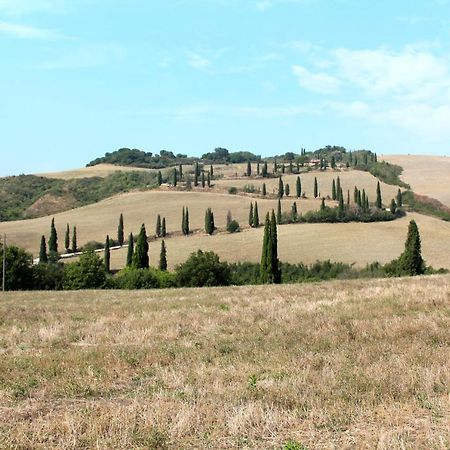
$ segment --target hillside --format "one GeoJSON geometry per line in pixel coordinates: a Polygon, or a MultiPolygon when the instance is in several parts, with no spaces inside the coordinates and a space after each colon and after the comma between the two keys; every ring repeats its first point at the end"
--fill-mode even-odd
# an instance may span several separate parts
{"type": "Polygon", "coordinates": [[[448,350],[450,339],[450,276],[419,277],[421,278],[330,282],[318,284],[158,291],[17,293],[2,294],[0,305],[0,338],[2,354],[0,361],[0,448],[40,448],[53,449],[94,448],[224,448],[279,449],[290,441],[290,449],[444,449],[450,446],[448,397],[450,381],[448,350]]]}
{"type": "Polygon", "coordinates": [[[401,176],[402,180],[409,184],[414,192],[434,198],[442,202],[448,207],[450,207],[450,191],[449,187],[450,179],[450,158],[446,157],[422,155],[384,155],[382,158],[390,163],[402,166],[404,170],[401,176]]]}

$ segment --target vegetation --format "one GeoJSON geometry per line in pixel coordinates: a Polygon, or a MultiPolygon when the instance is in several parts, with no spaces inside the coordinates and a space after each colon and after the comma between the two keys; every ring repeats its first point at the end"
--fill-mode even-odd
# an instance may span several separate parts
{"type": "Polygon", "coordinates": [[[279,267],[277,233],[277,224],[274,211],[270,214],[266,213],[264,232],[260,270],[260,279],[263,284],[271,283],[275,283],[277,284],[281,282],[281,273],[279,267]]]}
{"type": "Polygon", "coordinates": [[[439,201],[426,196],[416,194],[411,191],[405,191],[399,195],[401,203],[407,205],[409,210],[428,215],[436,217],[446,221],[450,221],[450,208],[444,205],[439,201]]]}

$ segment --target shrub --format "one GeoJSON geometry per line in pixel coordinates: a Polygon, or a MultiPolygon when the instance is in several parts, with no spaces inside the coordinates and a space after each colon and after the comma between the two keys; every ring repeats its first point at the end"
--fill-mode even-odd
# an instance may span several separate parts
{"type": "Polygon", "coordinates": [[[236,220],[232,220],[227,226],[227,231],[231,233],[239,232],[240,231],[240,227],[238,222],[236,220]]]}
{"type": "Polygon", "coordinates": [[[65,265],[64,281],[63,285],[64,289],[69,290],[104,288],[106,280],[106,274],[103,261],[95,252],[91,250],[82,254],[77,262],[72,263],[65,265]]]}
{"type": "Polygon", "coordinates": [[[236,187],[232,186],[228,188],[228,193],[231,194],[237,194],[238,190],[236,187]]]}
{"type": "Polygon", "coordinates": [[[64,264],[39,264],[32,267],[33,289],[36,290],[60,290],[63,288],[64,276],[64,264]]]}
{"type": "MultiPolygon", "coordinates": [[[[15,246],[8,246],[6,250],[6,273],[5,286],[6,290],[26,290],[32,288],[32,255],[20,248],[15,246]]],[[[0,275],[3,270],[3,248],[0,243],[0,275]]]]}

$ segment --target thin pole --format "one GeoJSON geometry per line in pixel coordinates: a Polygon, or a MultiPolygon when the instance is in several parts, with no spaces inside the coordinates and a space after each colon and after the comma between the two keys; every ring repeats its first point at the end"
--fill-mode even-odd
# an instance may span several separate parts
{"type": "Polygon", "coordinates": [[[5,288],[6,272],[6,234],[4,234],[3,244],[4,242],[3,249],[3,267],[2,286],[2,291],[5,292],[5,288]]]}

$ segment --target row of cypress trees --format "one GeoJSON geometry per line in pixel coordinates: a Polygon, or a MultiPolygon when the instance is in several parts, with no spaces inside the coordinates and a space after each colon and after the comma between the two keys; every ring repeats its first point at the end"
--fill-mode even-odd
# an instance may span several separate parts
{"type": "MultiPolygon", "coordinates": [[[[58,234],[56,229],[55,222],[54,218],[52,218],[50,230],[50,236],[48,242],[48,252],[47,249],[47,243],[46,239],[44,235],[41,236],[40,248],[39,253],[39,262],[42,263],[55,262],[59,259],[58,246],[58,234]]],[[[68,223],[66,227],[65,238],[64,243],[66,252],[72,251],[72,253],[77,253],[77,231],[76,226],[73,227],[72,236],[72,242],[70,239],[70,227],[68,223]]]]}

